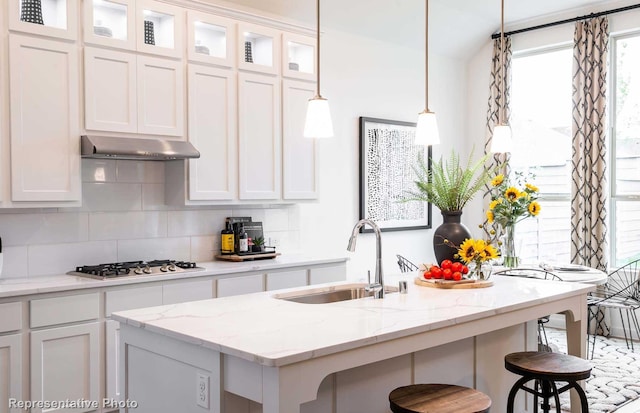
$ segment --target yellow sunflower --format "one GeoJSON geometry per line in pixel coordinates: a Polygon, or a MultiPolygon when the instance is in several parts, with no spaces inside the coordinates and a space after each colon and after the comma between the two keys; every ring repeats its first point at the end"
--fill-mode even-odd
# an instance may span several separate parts
{"type": "Polygon", "coordinates": [[[489,223],[493,223],[494,221],[494,214],[492,210],[487,210],[486,212],[486,216],[489,223]]]}
{"type": "Polygon", "coordinates": [[[499,198],[494,200],[490,203],[489,208],[491,210],[495,209],[495,208],[497,205],[502,203],[502,198],[499,198]]]}
{"type": "Polygon", "coordinates": [[[473,260],[476,255],[475,244],[474,240],[470,239],[466,239],[460,246],[458,253],[461,259],[467,263],[473,260]]]}
{"type": "Polygon", "coordinates": [[[496,249],[492,245],[488,244],[484,247],[486,248],[483,251],[486,260],[494,259],[498,258],[498,253],[496,249]]]}
{"type": "Polygon", "coordinates": [[[529,204],[528,209],[529,213],[533,216],[537,216],[539,213],[541,208],[539,203],[536,201],[534,201],[529,204]]]}
{"type": "Polygon", "coordinates": [[[533,192],[538,192],[539,190],[540,189],[536,186],[532,184],[526,182],[525,187],[528,189],[533,192]]]}
{"type": "Polygon", "coordinates": [[[517,200],[520,196],[521,192],[516,188],[514,187],[510,187],[505,191],[504,196],[509,202],[513,202],[517,200]]]}
{"type": "Polygon", "coordinates": [[[501,185],[504,180],[504,175],[500,174],[492,178],[491,185],[495,187],[501,185]]]}

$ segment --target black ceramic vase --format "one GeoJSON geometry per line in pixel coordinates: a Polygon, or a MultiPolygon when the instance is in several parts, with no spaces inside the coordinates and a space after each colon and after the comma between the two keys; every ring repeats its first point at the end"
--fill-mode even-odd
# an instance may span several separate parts
{"type": "Polygon", "coordinates": [[[465,239],[472,238],[468,228],[461,223],[461,219],[462,211],[441,211],[443,218],[443,223],[435,230],[433,243],[435,255],[438,264],[447,259],[457,261],[454,257],[459,247],[465,239]]]}

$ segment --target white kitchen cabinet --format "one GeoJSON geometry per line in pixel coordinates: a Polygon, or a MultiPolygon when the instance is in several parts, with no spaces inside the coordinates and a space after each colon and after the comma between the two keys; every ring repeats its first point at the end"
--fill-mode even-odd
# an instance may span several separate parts
{"type": "MultiPolygon", "coordinates": [[[[9,335],[0,336],[0,406],[9,406],[9,399],[23,400],[22,383],[22,334],[9,335]]],[[[12,413],[20,413],[23,409],[3,407],[9,409],[5,411],[12,413]]]]}
{"type": "Polygon", "coordinates": [[[120,364],[119,361],[120,354],[119,353],[120,323],[113,320],[106,320],[105,325],[105,364],[106,368],[105,372],[106,384],[106,397],[110,399],[120,400],[121,391],[122,387],[118,380],[120,376],[118,370],[120,364]]]}
{"type": "Polygon", "coordinates": [[[184,8],[153,0],[136,0],[136,35],[137,51],[177,58],[183,58],[185,46],[184,43],[185,9],[184,8]],[[153,45],[149,41],[149,30],[153,31],[153,45]],[[146,26],[152,23],[152,28],[146,26]]]}
{"type": "Polygon", "coordinates": [[[89,47],[85,47],[85,126],[87,130],[92,130],[160,135],[184,137],[184,70],[181,62],[168,59],[137,55],[132,53],[89,47]]]}
{"type": "Polygon", "coordinates": [[[137,59],[137,91],[138,113],[138,133],[175,136],[185,136],[184,125],[184,70],[182,62],[139,55],[137,59]]]}
{"type": "Polygon", "coordinates": [[[221,66],[232,68],[236,68],[236,24],[233,20],[222,17],[196,11],[187,10],[187,29],[188,33],[187,48],[187,56],[189,61],[221,66]]]}
{"type": "Polygon", "coordinates": [[[137,99],[136,86],[137,58],[135,54],[90,47],[85,47],[84,51],[85,73],[85,129],[92,130],[137,133],[137,99]]]}
{"type": "Polygon", "coordinates": [[[210,299],[214,297],[212,280],[191,280],[193,281],[175,282],[165,283],[163,286],[163,305],[180,303],[184,302],[195,301],[210,299]]]}
{"type": "Polygon", "coordinates": [[[85,0],[83,5],[84,27],[84,43],[131,50],[135,50],[136,46],[135,37],[135,3],[128,0],[85,0]]]}
{"type": "MultiPolygon", "coordinates": [[[[90,323],[35,331],[30,332],[31,344],[30,359],[30,396],[32,400],[100,400],[100,363],[99,322],[90,323]]],[[[88,412],[96,409],[89,408],[73,410],[79,412],[88,412]]],[[[46,409],[47,412],[69,411],[65,409],[46,409]]],[[[31,412],[42,413],[43,409],[35,408],[31,412]]]]}
{"type": "Polygon", "coordinates": [[[44,0],[41,5],[42,13],[42,20],[43,24],[21,21],[21,10],[22,0],[8,0],[9,14],[9,27],[11,31],[15,31],[70,40],[76,40],[78,36],[78,0],[44,0]]]}
{"type": "Polygon", "coordinates": [[[76,44],[20,35],[9,34],[9,60],[11,120],[11,192],[13,201],[61,201],[60,205],[70,201],[80,201],[81,195],[79,128],[78,57],[76,44]]]}
{"type": "Polygon", "coordinates": [[[331,282],[342,281],[346,280],[346,263],[342,263],[337,265],[322,266],[310,268],[309,279],[309,284],[311,285],[331,282]]]}
{"type": "Polygon", "coordinates": [[[241,22],[238,23],[237,62],[237,68],[245,70],[275,75],[280,74],[281,33],[277,30],[258,25],[241,22]]]}
{"type": "Polygon", "coordinates": [[[220,279],[217,282],[217,297],[224,297],[265,291],[264,290],[264,282],[262,274],[243,276],[238,276],[220,279]]]}
{"type": "Polygon", "coordinates": [[[239,128],[239,198],[245,200],[272,200],[279,199],[281,195],[281,118],[280,79],[269,76],[245,73],[239,73],[238,77],[239,87],[239,102],[238,106],[239,128]]]}
{"type": "Polygon", "coordinates": [[[154,284],[155,285],[137,286],[128,286],[125,288],[109,290],[105,293],[105,316],[110,317],[112,312],[129,310],[139,308],[157,306],[162,305],[163,301],[163,289],[162,285],[154,284]]]}
{"type": "Polygon", "coordinates": [[[303,133],[308,100],[315,96],[315,84],[299,81],[284,79],[282,103],[283,109],[283,134],[283,157],[282,161],[283,175],[283,199],[318,199],[318,179],[319,175],[318,148],[317,139],[303,137],[303,133]]]}
{"type": "Polygon", "coordinates": [[[282,35],[282,76],[290,78],[314,81],[316,80],[316,40],[311,37],[284,32],[282,35]]]}
{"type": "Polygon", "coordinates": [[[231,200],[237,198],[237,132],[236,128],[237,110],[237,77],[234,71],[190,64],[188,80],[189,130],[189,140],[200,152],[200,158],[188,160],[188,200],[231,200]]]}
{"type": "Polygon", "coordinates": [[[300,270],[286,271],[268,273],[266,277],[266,290],[268,291],[287,288],[299,287],[307,285],[308,272],[305,268],[300,270]]]}

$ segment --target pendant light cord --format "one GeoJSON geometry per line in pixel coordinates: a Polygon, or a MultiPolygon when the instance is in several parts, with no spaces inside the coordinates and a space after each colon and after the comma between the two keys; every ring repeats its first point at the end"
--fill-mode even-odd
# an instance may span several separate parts
{"type": "Polygon", "coordinates": [[[316,46],[316,50],[317,72],[317,94],[316,92],[317,97],[321,97],[320,90],[320,0],[316,0],[316,21],[317,27],[316,42],[317,40],[316,46]]]}
{"type": "Polygon", "coordinates": [[[426,0],[425,3],[425,111],[429,111],[428,100],[428,91],[429,87],[428,80],[429,76],[428,75],[429,66],[428,49],[428,32],[429,4],[429,0],[426,0]]]}
{"type": "Polygon", "coordinates": [[[505,104],[506,85],[505,72],[505,52],[504,19],[504,0],[501,0],[501,35],[500,58],[502,87],[501,96],[501,107],[499,113],[499,124],[504,126],[505,104]]]}

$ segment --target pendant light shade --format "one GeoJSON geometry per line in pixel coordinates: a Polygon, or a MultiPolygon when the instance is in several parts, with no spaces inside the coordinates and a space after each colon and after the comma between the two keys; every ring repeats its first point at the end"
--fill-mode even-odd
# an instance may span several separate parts
{"type": "Polygon", "coordinates": [[[505,61],[504,19],[504,0],[501,0],[501,29],[500,38],[501,42],[500,51],[500,60],[501,80],[502,90],[500,94],[500,106],[498,115],[499,119],[498,125],[494,126],[490,152],[499,153],[512,152],[512,132],[505,119],[506,115],[505,95],[506,95],[505,61]]]}
{"type": "Polygon", "coordinates": [[[439,135],[435,113],[430,111],[428,107],[428,53],[428,41],[429,1],[425,0],[425,110],[419,113],[414,144],[419,145],[432,145],[440,143],[439,135]]]}
{"type": "Polygon", "coordinates": [[[327,138],[333,136],[333,127],[330,112],[328,100],[322,97],[320,93],[320,0],[316,0],[316,18],[317,28],[316,57],[317,71],[316,86],[316,95],[308,101],[306,117],[303,136],[310,138],[327,138]]]}
{"type": "Polygon", "coordinates": [[[426,110],[419,114],[418,119],[414,143],[417,145],[430,145],[439,144],[439,133],[435,113],[426,110]]]}

